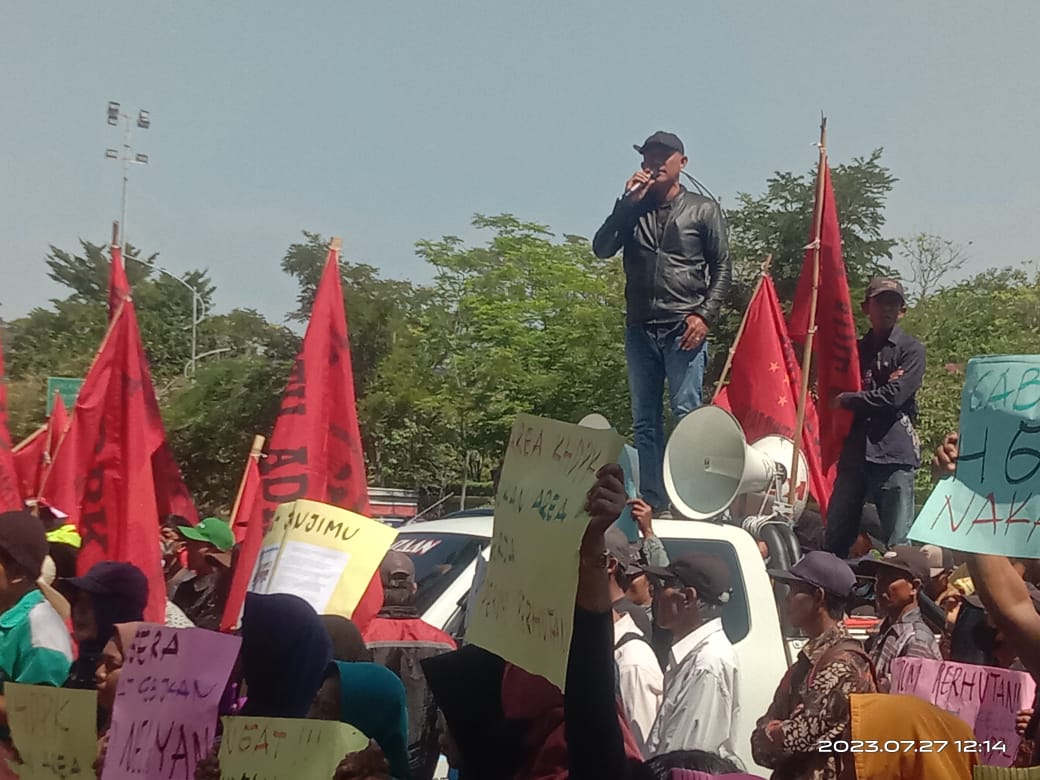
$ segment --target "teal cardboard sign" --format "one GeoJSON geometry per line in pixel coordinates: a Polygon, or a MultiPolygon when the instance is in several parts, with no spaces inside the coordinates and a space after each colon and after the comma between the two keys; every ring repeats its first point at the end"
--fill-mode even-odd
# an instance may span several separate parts
{"type": "Polygon", "coordinates": [[[962,395],[956,475],[941,481],[927,500],[909,533],[911,539],[961,551],[1040,559],[1040,429],[1040,355],[1021,356],[991,356],[974,358],[968,363],[962,395]]]}

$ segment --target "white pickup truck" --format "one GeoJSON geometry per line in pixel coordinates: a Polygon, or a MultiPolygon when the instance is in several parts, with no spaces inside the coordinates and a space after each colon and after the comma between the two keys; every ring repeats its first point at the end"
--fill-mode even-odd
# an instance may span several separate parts
{"type": "MultiPolygon", "coordinates": [[[[724,609],[723,624],[739,658],[741,672],[740,713],[735,740],[740,757],[749,771],[757,771],[750,749],[750,736],[757,719],[766,712],[778,683],[806,639],[785,639],[771,582],[755,539],[747,531],[735,526],[696,521],[654,520],[654,529],[671,558],[691,549],[716,555],[728,562],[734,574],[734,594],[724,609]]],[[[409,554],[415,562],[418,587],[417,605],[424,620],[458,637],[463,630],[467,598],[475,576],[478,555],[487,558],[494,522],[489,510],[433,521],[404,524],[392,548],[409,554]]],[[[760,774],[770,774],[767,769],[756,767],[760,774]]]]}

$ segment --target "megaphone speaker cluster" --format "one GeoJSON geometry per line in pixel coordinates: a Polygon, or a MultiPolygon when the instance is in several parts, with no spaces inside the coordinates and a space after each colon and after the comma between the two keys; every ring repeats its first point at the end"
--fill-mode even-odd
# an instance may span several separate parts
{"type": "Polygon", "coordinates": [[[707,405],[698,408],[684,417],[676,427],[667,444],[664,459],[664,480],[669,499],[676,510],[687,518],[701,520],[715,517],[729,507],[739,494],[765,492],[773,485],[779,470],[776,462],[770,454],[747,444],[740,424],[729,412],[717,406],[707,405]]]}

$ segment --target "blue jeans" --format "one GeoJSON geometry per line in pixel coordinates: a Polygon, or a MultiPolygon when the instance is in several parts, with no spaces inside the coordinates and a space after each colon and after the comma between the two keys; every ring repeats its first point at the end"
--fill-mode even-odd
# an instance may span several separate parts
{"type": "Polygon", "coordinates": [[[872,501],[877,508],[885,543],[889,546],[907,543],[907,535],[914,519],[915,505],[914,479],[916,470],[911,466],[867,463],[854,467],[840,467],[827,512],[826,549],[840,557],[845,558],[859,534],[863,508],[866,501],[872,501]]]}
{"type": "Polygon", "coordinates": [[[626,328],[625,346],[634,430],[635,446],[639,454],[640,496],[658,512],[669,506],[663,480],[663,460],[666,441],[663,420],[663,397],[666,377],[671,411],[676,422],[701,405],[703,378],[708,350],[707,339],[692,351],[682,351],[679,346],[686,322],[664,325],[633,325],[626,328]]]}

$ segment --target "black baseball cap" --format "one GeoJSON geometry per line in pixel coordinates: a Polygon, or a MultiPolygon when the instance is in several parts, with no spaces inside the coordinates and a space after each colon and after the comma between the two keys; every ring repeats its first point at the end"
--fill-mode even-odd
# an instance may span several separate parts
{"type": "Polygon", "coordinates": [[[892,293],[896,294],[905,302],[906,298],[903,286],[898,280],[892,278],[880,277],[873,278],[867,288],[865,295],[865,300],[868,300],[879,295],[886,293],[892,293]]]}
{"type": "Polygon", "coordinates": [[[886,568],[904,573],[911,580],[918,580],[923,583],[929,581],[931,568],[928,556],[918,548],[907,545],[893,547],[879,559],[875,558],[863,560],[858,565],[858,569],[865,574],[875,577],[879,568],[886,568]]]}
{"type": "Polygon", "coordinates": [[[648,567],[644,569],[648,574],[663,580],[678,580],[686,587],[693,587],[703,599],[720,604],[725,604],[729,599],[732,592],[732,580],[729,566],[719,557],[703,553],[689,552],[676,557],[668,567],[648,567]]]}
{"type": "Polygon", "coordinates": [[[129,562],[103,561],[96,564],[83,576],[58,580],[57,589],[65,595],[71,590],[80,590],[96,596],[111,596],[118,595],[126,598],[135,607],[134,611],[143,611],[147,602],[149,589],[147,578],[141,570],[129,562]]]}
{"type": "Polygon", "coordinates": [[[821,589],[833,596],[843,599],[847,599],[856,583],[856,576],[848,564],[831,553],[823,551],[810,551],[788,570],[767,570],[772,579],[793,583],[804,583],[821,589]]]}
{"type": "Polygon", "coordinates": [[[663,131],[657,131],[647,138],[642,145],[634,145],[633,147],[639,154],[645,154],[648,148],[654,146],[660,146],[682,154],[685,153],[684,146],[681,140],[675,134],[663,131]]]}

